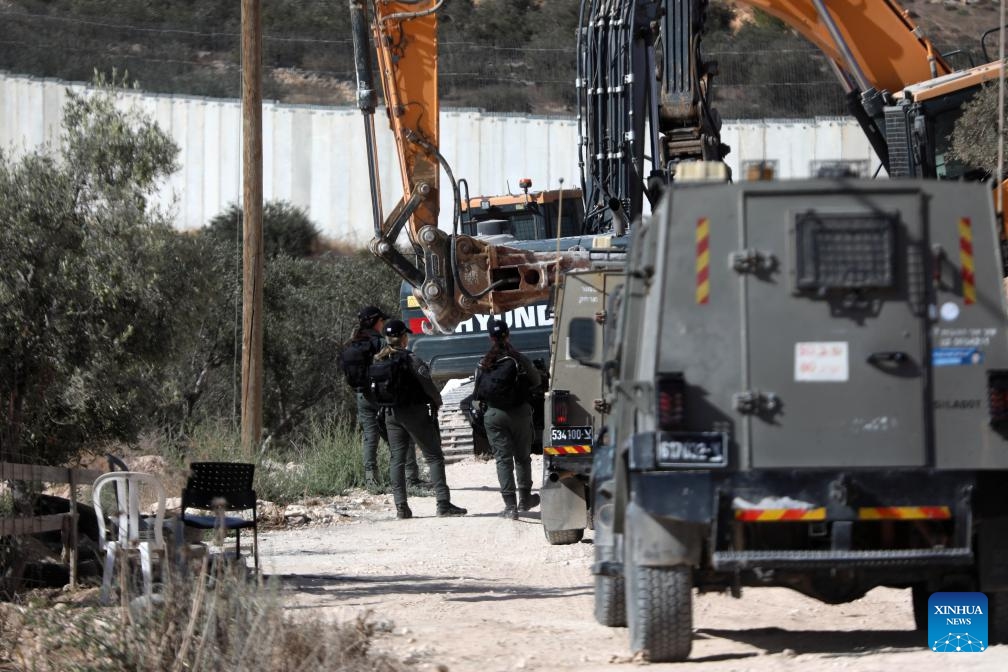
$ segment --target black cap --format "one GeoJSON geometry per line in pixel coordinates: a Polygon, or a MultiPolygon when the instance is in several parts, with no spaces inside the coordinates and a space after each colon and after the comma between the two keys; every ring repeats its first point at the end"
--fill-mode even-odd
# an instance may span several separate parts
{"type": "Polygon", "coordinates": [[[413,333],[406,325],[403,321],[395,319],[388,322],[384,325],[384,334],[388,337],[399,337],[406,333],[413,333]]]}
{"type": "Polygon", "coordinates": [[[361,323],[368,326],[373,325],[378,319],[388,319],[388,315],[378,307],[368,305],[370,306],[364,306],[358,313],[358,318],[361,323]]]}
{"type": "Polygon", "coordinates": [[[505,321],[499,320],[495,320],[490,324],[489,331],[490,337],[497,338],[504,337],[509,335],[509,328],[505,321]]]}

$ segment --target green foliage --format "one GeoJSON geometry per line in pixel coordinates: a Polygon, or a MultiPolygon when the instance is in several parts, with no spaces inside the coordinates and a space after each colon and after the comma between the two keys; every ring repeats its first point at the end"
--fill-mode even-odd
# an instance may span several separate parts
{"type": "MultiPolygon", "coordinates": [[[[268,258],[283,254],[295,257],[308,257],[318,248],[319,232],[310,220],[304,210],[285,201],[271,201],[264,204],[262,216],[264,253],[268,258]]],[[[222,212],[212,218],[205,229],[206,234],[220,244],[233,247],[241,238],[243,228],[243,209],[236,204],[231,204],[222,212]]]]}
{"type": "MultiPolygon", "coordinates": [[[[968,166],[973,166],[980,170],[992,174],[997,174],[998,144],[998,127],[999,89],[997,84],[983,87],[964,107],[962,114],[956,122],[951,137],[951,157],[968,166]]],[[[1005,140],[1008,141],[1008,123],[1005,123],[1005,140]]]]}
{"type": "Polygon", "coordinates": [[[103,93],[92,96],[67,90],[68,101],[64,107],[63,138],[65,145],[63,156],[66,165],[81,184],[93,194],[114,196],[123,204],[143,208],[147,197],[155,192],[157,180],[177,171],[179,166],[176,160],[179,150],[172,139],[153,122],[134,111],[124,112],[116,108],[116,90],[130,88],[126,74],[119,82],[114,69],[111,80],[96,72],[92,84],[103,93]]]}
{"type": "MultiPolygon", "coordinates": [[[[0,457],[56,463],[79,449],[111,440],[131,441],[141,431],[158,431],[182,448],[190,432],[203,423],[233,420],[237,417],[241,312],[241,258],[234,205],[197,235],[177,233],[149,200],[159,181],[175,169],[176,148],[166,135],[146,119],[116,107],[119,85],[101,82],[94,95],[69,94],[62,156],[36,152],[16,161],[0,156],[0,359],[0,457]]],[[[264,427],[271,448],[282,437],[294,437],[313,420],[352,414],[353,399],[336,366],[336,354],[353,329],[358,308],[367,302],[393,307],[398,301],[399,277],[368,254],[310,257],[319,233],[303,211],[285,203],[270,203],[263,208],[267,256],[264,284],[264,427]]]]}
{"type": "MultiPolygon", "coordinates": [[[[355,487],[363,487],[365,483],[361,455],[361,433],[355,414],[320,414],[301,425],[289,441],[278,443],[256,457],[255,488],[260,499],[283,505],[316,496],[338,496],[355,487]]],[[[219,419],[198,424],[189,434],[181,452],[175,452],[175,442],[167,441],[159,446],[178,473],[184,473],[192,461],[241,461],[248,458],[241,454],[239,429],[219,419]]],[[[382,448],[378,454],[379,463],[378,470],[384,486],[388,482],[389,450],[382,448]]]]}
{"type": "Polygon", "coordinates": [[[348,340],[357,325],[356,312],[362,304],[393,306],[397,304],[400,281],[385,264],[377,263],[370,254],[361,253],[353,256],[331,256],[316,260],[300,260],[279,256],[268,267],[264,292],[264,360],[266,375],[264,395],[264,419],[268,437],[281,436],[290,432],[303,423],[328,416],[354,417],[355,400],[337,365],[337,355],[342,343],[348,340]]]}
{"type": "Polygon", "coordinates": [[[75,447],[100,439],[131,436],[155,404],[156,368],[170,352],[165,324],[172,296],[170,279],[158,273],[178,237],[146,200],[156,180],[174,171],[175,146],[163,132],[133,115],[114,109],[115,86],[105,85],[92,95],[67,94],[69,115],[64,130],[66,153],[62,158],[36,152],[16,162],[0,162],[0,295],[5,310],[0,311],[0,446],[0,455],[18,452],[39,460],[58,460],[75,447]]]}
{"type": "MultiPolygon", "coordinates": [[[[271,455],[260,463],[256,473],[256,490],[259,497],[280,504],[300,501],[309,496],[331,496],[345,494],[349,488],[364,486],[363,464],[361,458],[361,433],[354,416],[343,416],[313,421],[288,447],[271,455]]],[[[389,452],[383,449],[378,452],[378,471],[387,481],[389,452]]]]}
{"type": "MultiPolygon", "coordinates": [[[[265,266],[263,359],[264,369],[263,418],[265,439],[271,448],[278,439],[296,437],[310,422],[330,417],[354,416],[355,402],[351,390],[345,385],[336,360],[337,353],[357,325],[356,314],[361,305],[372,303],[385,306],[397,305],[400,281],[397,275],[366,252],[347,256],[331,255],[315,258],[296,258],[283,254],[268,259],[265,266]]],[[[216,301],[207,300],[214,307],[199,324],[199,333],[191,337],[188,358],[177,361],[176,408],[183,411],[167,424],[177,423],[177,434],[185,436],[194,426],[221,418],[236,417],[238,370],[235,332],[240,329],[240,314],[233,299],[241,286],[238,249],[220,246],[210,238],[220,258],[230,256],[231,262],[223,265],[218,282],[222,289],[216,301]]]]}
{"type": "Polygon", "coordinates": [[[344,279],[339,265],[280,256],[272,260],[267,269],[264,293],[264,422],[270,437],[287,433],[321,402],[334,399],[338,390],[343,386],[336,358],[342,336],[355,320],[355,314],[340,310],[344,304],[340,301],[344,279]]]}

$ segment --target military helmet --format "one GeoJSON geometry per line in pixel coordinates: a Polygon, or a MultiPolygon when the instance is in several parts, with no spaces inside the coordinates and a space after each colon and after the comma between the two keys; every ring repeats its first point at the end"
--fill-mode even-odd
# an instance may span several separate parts
{"type": "Polygon", "coordinates": [[[510,331],[508,325],[503,320],[495,320],[490,324],[489,331],[489,335],[493,338],[498,339],[509,336],[510,331]]]}

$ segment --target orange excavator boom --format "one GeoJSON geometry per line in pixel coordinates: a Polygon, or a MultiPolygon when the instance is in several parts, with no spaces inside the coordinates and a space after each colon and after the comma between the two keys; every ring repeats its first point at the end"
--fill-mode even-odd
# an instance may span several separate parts
{"type": "Polygon", "coordinates": [[[480,239],[458,233],[460,202],[458,188],[449,165],[439,151],[439,125],[437,13],[444,0],[349,0],[354,43],[359,107],[364,114],[375,233],[369,249],[398,272],[411,285],[433,330],[448,333],[460,322],[477,313],[499,313],[546,299],[559,271],[587,265],[588,255],[582,252],[539,253],[500,245],[490,245],[480,239]],[[371,49],[375,51],[389,123],[398,153],[403,196],[386,218],[382,212],[373,117],[376,105],[371,66],[371,49]],[[442,168],[452,184],[454,209],[451,235],[439,227],[439,179],[442,168]],[[403,228],[420,264],[414,263],[396,247],[403,228]]]}

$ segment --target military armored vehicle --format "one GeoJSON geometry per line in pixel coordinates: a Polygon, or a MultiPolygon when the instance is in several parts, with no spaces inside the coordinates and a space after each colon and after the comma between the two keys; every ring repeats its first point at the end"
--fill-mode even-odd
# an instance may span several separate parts
{"type": "Polygon", "coordinates": [[[989,599],[990,640],[1008,639],[1008,339],[998,228],[988,185],[918,180],[833,180],[677,185],[652,216],[635,229],[618,313],[601,352],[594,331],[572,325],[567,334],[572,357],[612,370],[606,400],[611,406],[607,433],[593,454],[592,488],[595,516],[595,615],[602,624],[629,626],[631,648],[650,661],[687,659],[692,643],[692,590],[740,592],[746,586],[785,586],[831,604],[852,601],[878,585],[910,589],[916,623],[926,628],[928,595],[936,591],[984,591],[989,599]]]}
{"type": "Polygon", "coordinates": [[[599,248],[593,253],[595,269],[568,272],[561,279],[555,291],[554,324],[551,346],[553,354],[550,364],[550,390],[547,395],[543,441],[543,461],[541,518],[546,540],[553,545],[576,543],[581,540],[585,529],[591,526],[591,502],[589,484],[592,465],[592,448],[605,424],[609,409],[604,399],[603,380],[596,362],[601,360],[602,331],[616,316],[611,313],[610,299],[623,283],[623,266],[629,237],[602,238],[609,247],[599,248]],[[571,328],[592,333],[595,346],[591,354],[583,353],[577,358],[572,356],[566,335],[571,328]]]}

